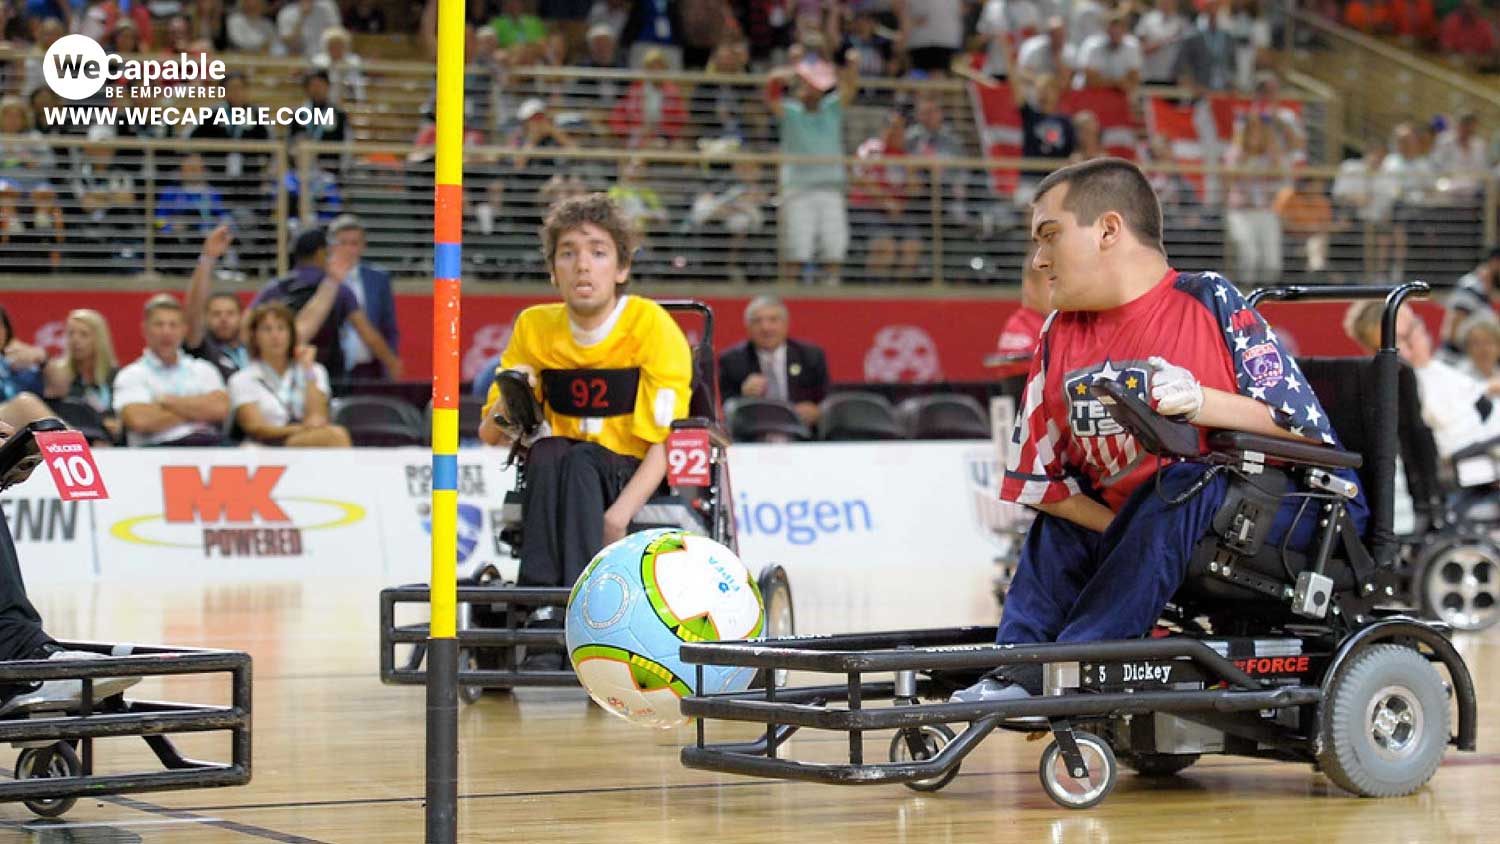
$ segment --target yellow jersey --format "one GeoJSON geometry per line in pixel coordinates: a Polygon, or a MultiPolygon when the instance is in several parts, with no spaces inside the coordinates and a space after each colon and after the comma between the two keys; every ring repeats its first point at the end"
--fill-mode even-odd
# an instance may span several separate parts
{"type": "MultiPolygon", "coordinates": [[[[523,369],[532,376],[534,392],[542,406],[553,436],[595,442],[619,454],[643,458],[650,445],[666,441],[672,420],[684,418],[688,412],[692,374],[691,350],[680,327],[665,309],[649,299],[627,295],[622,297],[608,321],[591,333],[574,327],[563,303],[532,306],[522,311],[515,321],[509,343],[501,358],[500,369],[523,369]]],[[[483,413],[488,419],[499,397],[498,387],[491,385],[483,413]]]]}

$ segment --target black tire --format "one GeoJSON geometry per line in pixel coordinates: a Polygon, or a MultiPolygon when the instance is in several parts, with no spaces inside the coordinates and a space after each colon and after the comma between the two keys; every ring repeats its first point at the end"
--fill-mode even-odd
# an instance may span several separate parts
{"type": "Polygon", "coordinates": [[[1072,809],[1087,809],[1099,804],[1111,793],[1118,776],[1117,760],[1109,744],[1094,734],[1082,731],[1074,731],[1074,738],[1083,754],[1088,776],[1088,784],[1078,791],[1071,787],[1080,780],[1067,771],[1058,744],[1054,739],[1043,752],[1039,765],[1039,776],[1046,795],[1061,807],[1072,809]]]}
{"type": "Polygon", "coordinates": [[[1413,601],[1425,616],[1437,619],[1460,631],[1475,632],[1489,628],[1500,621],[1500,548],[1487,539],[1465,538],[1448,543],[1422,554],[1412,573],[1413,601]]]}
{"type": "MultiPolygon", "coordinates": [[[[893,736],[889,747],[888,758],[893,763],[930,760],[939,754],[955,737],[953,730],[944,724],[931,724],[918,727],[901,729],[893,736]]],[[[939,791],[953,780],[959,773],[962,764],[955,764],[937,777],[904,783],[907,788],[915,791],[927,793],[939,791]]]]}
{"type": "Polygon", "coordinates": [[[1141,776],[1148,777],[1166,777],[1175,775],[1190,767],[1200,759],[1198,754],[1136,753],[1119,755],[1118,761],[1141,776]]]}
{"type": "MultiPolygon", "coordinates": [[[[23,749],[17,759],[14,774],[16,780],[51,778],[77,777],[82,775],[82,764],[76,752],[68,742],[59,742],[47,747],[23,749]]],[[[24,801],[26,807],[39,816],[53,818],[61,816],[77,803],[77,797],[61,798],[40,798],[24,801]]]]}
{"type": "MultiPolygon", "coordinates": [[[[763,569],[757,580],[757,586],[760,592],[766,616],[766,623],[763,630],[764,638],[769,639],[790,637],[796,634],[794,603],[788,575],[781,565],[772,564],[763,569]]],[[[757,671],[751,683],[751,688],[765,688],[768,671],[762,669],[757,671]]],[[[787,686],[790,672],[778,670],[774,673],[777,688],[787,686]]]]}
{"type": "Polygon", "coordinates": [[[1357,795],[1369,797],[1393,797],[1411,794],[1431,779],[1442,760],[1449,739],[1450,717],[1446,687],[1440,674],[1424,656],[1411,647],[1392,644],[1376,644],[1354,653],[1333,681],[1321,708],[1319,766],[1336,785],[1357,795]]]}

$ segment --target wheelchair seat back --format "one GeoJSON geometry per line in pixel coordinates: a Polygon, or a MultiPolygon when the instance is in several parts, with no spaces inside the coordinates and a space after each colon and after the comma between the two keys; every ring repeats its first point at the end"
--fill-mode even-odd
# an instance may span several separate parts
{"type": "MultiPolygon", "coordinates": [[[[1364,456],[1357,475],[1371,514],[1360,544],[1377,566],[1395,567],[1398,549],[1389,522],[1394,485],[1395,456],[1379,439],[1380,417],[1386,404],[1380,400],[1375,359],[1366,357],[1302,358],[1298,362],[1308,386],[1316,396],[1345,449],[1364,456]]],[[[1201,542],[1189,565],[1189,576],[1174,603],[1196,610],[1230,601],[1242,608],[1245,601],[1285,605],[1285,598],[1272,596],[1291,585],[1312,562],[1311,548],[1302,553],[1267,545],[1252,554],[1228,556],[1218,535],[1211,534],[1201,542]]],[[[1414,373],[1402,364],[1397,368],[1397,431],[1409,486],[1420,514],[1434,502],[1438,487],[1436,451],[1430,431],[1421,420],[1414,373]]],[[[1355,589],[1357,579],[1349,558],[1335,541],[1334,552],[1324,573],[1331,579],[1335,593],[1355,589]]],[[[1268,468],[1257,484],[1278,497],[1291,489],[1275,491],[1284,474],[1268,468]]]]}

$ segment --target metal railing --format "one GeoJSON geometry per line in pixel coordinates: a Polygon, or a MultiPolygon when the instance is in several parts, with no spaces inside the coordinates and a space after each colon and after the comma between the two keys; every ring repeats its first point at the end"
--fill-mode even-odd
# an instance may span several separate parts
{"type": "MultiPolygon", "coordinates": [[[[842,164],[849,245],[836,270],[845,284],[921,287],[1014,284],[1029,240],[1029,211],[1016,200],[1058,161],[915,157],[814,159],[767,154],[471,146],[465,163],[465,278],[481,282],[546,282],[537,233],[549,203],[572,192],[611,190],[645,235],[632,271],[643,281],[737,283],[819,281],[834,272],[820,253],[815,267],[800,265],[787,254],[790,203],[778,186],[778,168],[785,163],[842,164]]],[[[237,245],[220,269],[230,276],[263,279],[287,271],[289,240],[299,228],[351,211],[362,218],[369,234],[369,258],[401,277],[427,279],[431,272],[431,162],[419,147],[403,144],[233,142],[119,139],[104,144],[75,136],[0,136],[0,151],[46,147],[35,166],[0,168],[0,277],[184,276],[191,271],[204,233],[223,220],[236,227],[237,245]]],[[[1242,285],[1262,285],[1280,280],[1361,281],[1396,273],[1446,281],[1471,269],[1482,244],[1494,242],[1496,181],[1491,174],[1433,182],[1420,191],[1378,175],[1363,177],[1324,166],[1262,171],[1145,163],[1163,201],[1168,252],[1184,268],[1223,270],[1242,285]],[[1202,186],[1210,181],[1225,186],[1226,202],[1204,204],[1202,186]],[[1300,186],[1300,191],[1275,205],[1278,194],[1300,186]]]]}

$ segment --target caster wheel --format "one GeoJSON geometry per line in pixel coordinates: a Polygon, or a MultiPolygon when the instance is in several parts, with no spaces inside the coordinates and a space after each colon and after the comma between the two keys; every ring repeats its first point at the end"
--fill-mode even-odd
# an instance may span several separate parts
{"type": "MultiPolygon", "coordinates": [[[[894,763],[927,761],[938,755],[955,737],[953,730],[946,725],[937,724],[902,729],[893,736],[889,750],[889,760],[894,763]]],[[[935,792],[945,787],[958,775],[961,765],[955,764],[949,769],[936,777],[904,783],[907,788],[920,792],[935,792]]]]}
{"type": "MultiPolygon", "coordinates": [[[[65,742],[59,742],[44,748],[29,748],[22,751],[17,758],[14,774],[15,780],[77,777],[82,775],[82,765],[78,755],[71,745],[65,742]]],[[[61,816],[74,806],[77,801],[76,797],[61,798],[41,798],[25,801],[25,805],[34,813],[40,816],[52,818],[61,816]]]]}
{"type": "Polygon", "coordinates": [[[1085,765],[1085,771],[1070,771],[1055,739],[1043,752],[1039,767],[1041,783],[1049,798],[1063,808],[1078,809],[1091,808],[1104,800],[1112,790],[1117,776],[1117,762],[1111,747],[1102,739],[1090,733],[1075,730],[1074,736],[1085,765]]]}

